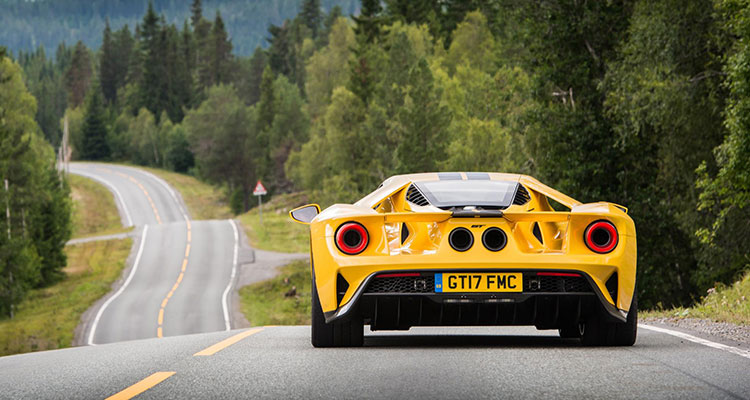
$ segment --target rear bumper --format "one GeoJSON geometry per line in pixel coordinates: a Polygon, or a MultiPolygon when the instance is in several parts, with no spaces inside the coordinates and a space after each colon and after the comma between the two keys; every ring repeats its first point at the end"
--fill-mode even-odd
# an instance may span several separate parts
{"type": "MultiPolygon", "coordinates": [[[[543,287],[531,288],[533,281],[538,279],[537,272],[553,272],[549,269],[533,270],[515,269],[475,269],[460,272],[521,272],[525,275],[523,293],[436,293],[429,286],[419,291],[401,290],[373,292],[372,285],[383,274],[409,272],[404,270],[384,271],[369,274],[356,289],[349,300],[333,311],[323,312],[327,323],[348,318],[353,315],[361,315],[372,324],[373,329],[407,329],[412,326],[481,325],[533,325],[554,328],[561,324],[577,322],[585,314],[595,312],[603,314],[611,321],[626,322],[627,311],[615,307],[609,294],[605,295],[591,276],[584,271],[567,269],[559,272],[579,274],[586,284],[573,287],[561,281],[558,288],[551,289],[543,287]],[[383,322],[383,314],[394,314],[395,318],[386,318],[389,322],[383,322]]],[[[451,271],[441,270],[418,270],[419,276],[412,279],[432,278],[436,273],[451,271]]],[[[345,290],[338,295],[343,297],[345,290]]]]}

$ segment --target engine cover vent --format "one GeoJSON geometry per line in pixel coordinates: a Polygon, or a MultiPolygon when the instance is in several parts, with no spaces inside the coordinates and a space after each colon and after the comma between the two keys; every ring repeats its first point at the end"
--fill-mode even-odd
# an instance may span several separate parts
{"type": "Polygon", "coordinates": [[[519,184],[513,202],[514,205],[523,205],[530,201],[531,197],[527,190],[523,185],[519,184]]]}
{"type": "Polygon", "coordinates": [[[421,206],[426,206],[430,204],[424,196],[414,185],[410,185],[406,195],[406,200],[414,204],[421,206]]]}

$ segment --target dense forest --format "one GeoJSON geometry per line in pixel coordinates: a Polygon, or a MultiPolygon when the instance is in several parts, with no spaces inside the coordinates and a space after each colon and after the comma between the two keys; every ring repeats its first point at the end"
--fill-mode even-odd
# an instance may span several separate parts
{"type": "MultiPolygon", "coordinates": [[[[47,49],[54,49],[61,41],[72,45],[81,39],[88,48],[100,48],[102,41],[101,34],[108,20],[112,28],[117,30],[126,25],[132,29],[139,21],[147,7],[149,0],[33,0],[0,0],[0,41],[11,52],[32,51],[41,46],[47,49]]],[[[265,38],[269,24],[279,25],[286,19],[295,16],[299,9],[300,0],[206,0],[204,6],[204,13],[212,18],[218,10],[224,17],[228,32],[233,39],[235,54],[249,56],[257,46],[266,46],[265,38]]],[[[179,0],[153,0],[154,9],[165,16],[167,22],[179,25],[191,14],[187,2],[179,0]]],[[[346,15],[357,13],[359,0],[322,0],[323,10],[329,10],[334,6],[339,6],[346,15]]]]}
{"type": "Polygon", "coordinates": [[[235,51],[236,37],[229,36],[223,13],[204,14],[200,0],[194,0],[183,22],[158,13],[151,3],[137,25],[114,28],[105,22],[99,47],[59,44],[53,57],[42,48],[17,54],[15,62],[5,61],[7,68],[23,68],[26,87],[37,98],[36,123],[50,144],[59,145],[62,117],[68,117],[74,159],[135,162],[189,173],[225,188],[234,212],[246,211],[254,182],[261,178],[272,194],[302,190],[323,204],[352,201],[375,188],[385,178],[395,173],[440,170],[480,170],[528,173],[583,202],[609,201],[627,206],[638,228],[638,294],[644,307],[690,303],[718,282],[730,282],[750,266],[750,54],[750,4],[743,0],[642,0],[638,1],[516,0],[363,0],[352,17],[337,6],[326,10],[319,0],[302,0],[297,15],[267,28],[267,48],[257,47],[248,58],[235,51]]]}

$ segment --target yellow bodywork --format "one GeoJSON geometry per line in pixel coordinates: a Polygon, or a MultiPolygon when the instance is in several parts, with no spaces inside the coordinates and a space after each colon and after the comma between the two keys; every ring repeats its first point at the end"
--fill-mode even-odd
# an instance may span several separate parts
{"type": "Polygon", "coordinates": [[[437,173],[392,176],[376,190],[353,205],[335,204],[317,215],[310,223],[311,251],[314,278],[323,312],[331,313],[346,305],[367,277],[379,271],[459,270],[464,269],[511,270],[515,271],[534,270],[578,271],[590,276],[604,299],[624,314],[629,310],[634,290],[636,274],[636,233],[634,224],[624,207],[604,202],[583,204],[525,175],[488,173],[491,180],[515,181],[523,185],[532,197],[525,205],[513,205],[504,210],[502,217],[454,218],[451,213],[432,206],[417,206],[405,200],[407,188],[413,182],[439,179],[437,173]],[[500,252],[489,251],[478,242],[466,252],[455,251],[447,242],[449,232],[459,226],[468,228],[477,239],[489,227],[499,227],[506,232],[509,242],[500,252]],[[606,220],[614,223],[620,238],[615,249],[607,254],[593,253],[584,242],[584,229],[595,220],[606,220]],[[363,252],[354,256],[341,253],[334,242],[334,234],[340,225],[350,221],[360,222],[369,232],[369,243],[363,252]],[[336,284],[337,274],[341,274],[350,285],[341,302],[337,305],[336,284]],[[604,284],[614,272],[618,273],[618,299],[612,299],[604,284]],[[548,198],[570,209],[562,212],[552,209],[548,198]],[[534,223],[539,223],[543,244],[532,233],[534,223]],[[401,240],[401,224],[406,223],[409,233],[402,245],[401,240]]]}

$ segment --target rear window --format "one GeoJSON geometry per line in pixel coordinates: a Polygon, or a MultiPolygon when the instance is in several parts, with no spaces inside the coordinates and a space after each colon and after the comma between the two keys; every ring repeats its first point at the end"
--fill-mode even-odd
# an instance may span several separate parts
{"type": "Polygon", "coordinates": [[[518,186],[518,182],[506,181],[474,180],[441,180],[439,181],[431,181],[415,182],[414,184],[422,193],[432,205],[442,208],[473,206],[488,208],[503,209],[511,205],[518,186]]]}

